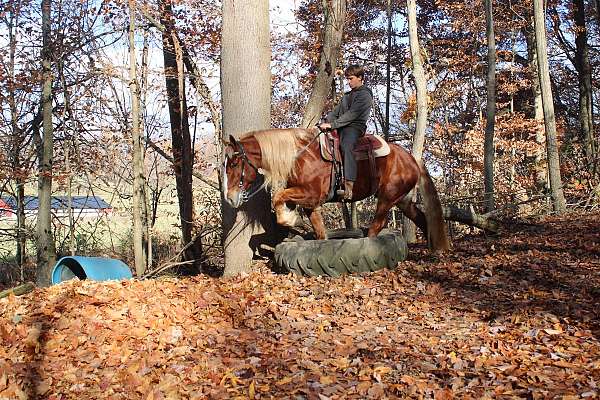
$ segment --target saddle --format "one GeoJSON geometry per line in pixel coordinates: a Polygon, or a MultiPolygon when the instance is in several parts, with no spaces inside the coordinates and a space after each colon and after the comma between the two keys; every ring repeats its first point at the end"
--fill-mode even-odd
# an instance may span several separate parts
{"type": "MultiPolygon", "coordinates": [[[[386,156],[391,152],[388,143],[382,138],[378,136],[370,134],[366,134],[359,138],[354,147],[353,152],[356,161],[369,160],[369,181],[371,184],[371,194],[376,193],[379,178],[375,160],[377,158],[386,156]]],[[[343,157],[340,150],[340,141],[339,134],[334,130],[320,136],[320,146],[322,159],[333,163],[331,185],[328,201],[334,198],[336,189],[343,185],[343,157]]]]}

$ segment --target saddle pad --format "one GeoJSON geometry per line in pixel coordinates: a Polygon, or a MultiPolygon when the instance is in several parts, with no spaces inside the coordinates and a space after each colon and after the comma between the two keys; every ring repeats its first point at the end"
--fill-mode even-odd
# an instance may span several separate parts
{"type": "Polygon", "coordinates": [[[372,146],[373,152],[375,158],[387,156],[390,152],[390,148],[388,144],[382,137],[375,135],[365,135],[359,139],[354,148],[354,153],[359,153],[364,152],[368,150],[370,146],[372,146]]]}
{"type": "MultiPolygon", "coordinates": [[[[368,147],[369,143],[371,143],[373,147],[373,153],[375,158],[387,156],[390,152],[390,148],[387,142],[381,136],[367,134],[359,139],[354,149],[355,152],[360,152],[365,151],[368,147]]],[[[332,161],[333,159],[328,147],[327,140],[332,140],[327,137],[328,134],[324,134],[319,136],[319,142],[322,156],[324,160],[332,161]]]]}

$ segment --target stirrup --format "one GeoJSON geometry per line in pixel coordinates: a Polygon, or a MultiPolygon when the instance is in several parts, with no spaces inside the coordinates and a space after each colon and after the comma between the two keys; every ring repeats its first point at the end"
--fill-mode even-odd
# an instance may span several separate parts
{"type": "Polygon", "coordinates": [[[340,199],[344,202],[352,202],[353,193],[350,190],[349,196],[346,196],[346,191],[340,189],[336,191],[336,194],[342,198],[340,199]]]}

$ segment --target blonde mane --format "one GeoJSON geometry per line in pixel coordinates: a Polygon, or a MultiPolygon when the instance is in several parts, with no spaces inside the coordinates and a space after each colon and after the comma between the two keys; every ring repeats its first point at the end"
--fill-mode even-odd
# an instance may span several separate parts
{"type": "Polygon", "coordinates": [[[316,129],[306,129],[294,128],[292,129],[278,129],[250,132],[242,136],[241,139],[252,136],[254,136],[260,147],[263,173],[267,184],[274,189],[284,188],[288,179],[294,176],[294,165],[296,160],[296,156],[301,147],[313,139],[316,133],[316,129]]]}

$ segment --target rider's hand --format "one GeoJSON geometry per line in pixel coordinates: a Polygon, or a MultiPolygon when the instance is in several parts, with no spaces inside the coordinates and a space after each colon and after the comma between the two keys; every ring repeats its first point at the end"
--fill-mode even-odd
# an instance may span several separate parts
{"type": "Polygon", "coordinates": [[[331,124],[326,122],[320,124],[319,127],[322,131],[327,131],[332,129],[331,124]]]}

